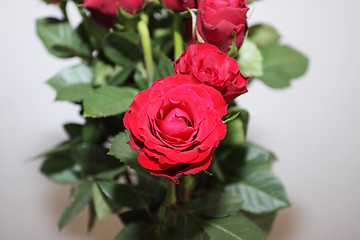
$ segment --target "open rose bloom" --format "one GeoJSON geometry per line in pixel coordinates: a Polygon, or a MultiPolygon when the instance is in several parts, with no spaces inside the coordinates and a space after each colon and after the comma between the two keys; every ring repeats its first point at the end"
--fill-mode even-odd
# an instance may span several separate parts
{"type": "Polygon", "coordinates": [[[186,74],[191,76],[195,82],[202,83],[213,87],[222,93],[224,100],[228,104],[240,95],[247,92],[247,85],[249,78],[245,76],[240,72],[238,64],[236,60],[229,57],[226,53],[222,53],[216,46],[205,43],[192,43],[174,63],[174,72],[180,74],[186,74]]]}
{"type": "Polygon", "coordinates": [[[179,74],[162,79],[155,82],[150,89],[140,92],[135,98],[124,118],[124,125],[130,132],[131,139],[129,143],[133,150],[140,150],[138,162],[152,174],[158,176],[166,177],[178,183],[178,177],[185,174],[194,174],[200,171],[208,168],[211,162],[213,152],[221,140],[225,137],[226,131],[226,126],[221,119],[227,113],[227,106],[224,101],[220,92],[211,87],[201,84],[194,83],[190,76],[179,74]]]}

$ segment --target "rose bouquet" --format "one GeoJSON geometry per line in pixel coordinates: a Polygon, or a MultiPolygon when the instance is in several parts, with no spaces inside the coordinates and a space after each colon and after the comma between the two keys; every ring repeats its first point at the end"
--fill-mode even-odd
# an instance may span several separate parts
{"type": "Polygon", "coordinates": [[[49,80],[48,84],[56,90],[56,101],[69,101],[79,106],[84,123],[68,123],[63,126],[69,139],[43,154],[44,161],[40,171],[54,182],[72,185],[68,206],[60,218],[58,225],[61,230],[87,206],[89,210],[89,230],[97,220],[116,213],[124,227],[114,239],[245,239],[249,240],[266,239],[278,210],[290,206],[283,187],[269,169],[276,158],[270,151],[246,141],[249,113],[233,100],[248,91],[248,83],[260,80],[270,87],[281,88],[289,86],[290,80],[301,76],[307,69],[307,59],[301,53],[279,42],[280,36],[273,27],[264,24],[250,25],[248,21],[249,1],[241,0],[170,0],[156,1],[134,0],[46,0],[48,4],[57,5],[63,14],[62,19],[50,18],[38,19],[36,23],[38,35],[49,52],[59,58],[79,57],[80,63],[62,70],[49,80]],[[83,19],[78,26],[72,26],[67,15],[67,5],[74,3],[83,19]]]}

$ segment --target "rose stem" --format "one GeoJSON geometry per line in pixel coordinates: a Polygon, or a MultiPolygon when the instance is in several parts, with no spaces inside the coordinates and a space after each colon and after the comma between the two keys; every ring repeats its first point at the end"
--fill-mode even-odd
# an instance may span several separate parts
{"type": "Polygon", "coordinates": [[[141,41],[142,46],[143,50],[145,65],[147,73],[147,78],[148,86],[150,87],[152,83],[151,79],[153,72],[153,61],[151,47],[151,41],[150,34],[147,23],[148,21],[148,17],[145,13],[141,13],[140,16],[140,20],[137,25],[138,30],[140,35],[141,41]]]}
{"type": "Polygon", "coordinates": [[[66,6],[67,2],[64,2],[62,1],[58,3],[62,13],[63,13],[64,20],[68,22],[69,22],[67,13],[66,8],[66,6]]]}
{"type": "Polygon", "coordinates": [[[194,180],[193,176],[189,175],[183,177],[183,180],[181,184],[181,200],[184,202],[189,202],[190,200],[190,190],[193,184],[194,180]]]}
{"type": "Polygon", "coordinates": [[[170,206],[176,204],[176,186],[174,182],[170,181],[169,181],[167,186],[167,190],[165,199],[159,208],[158,215],[160,222],[164,222],[165,221],[165,217],[166,209],[170,206]]]}
{"type": "Polygon", "coordinates": [[[183,47],[182,28],[183,24],[182,23],[182,18],[180,14],[176,14],[174,17],[173,27],[174,49],[174,58],[175,60],[180,57],[181,53],[182,55],[183,47]]]}
{"type": "MultiPolygon", "coordinates": [[[[88,33],[86,34],[90,34],[91,30],[90,24],[89,23],[89,19],[84,10],[84,8],[81,4],[77,4],[77,7],[82,17],[85,30],[88,33]]],[[[92,48],[91,43],[89,40],[89,44],[92,51],[93,50],[93,46],[92,48]]],[[[90,63],[92,60],[92,58],[90,58],[90,63]]]]}

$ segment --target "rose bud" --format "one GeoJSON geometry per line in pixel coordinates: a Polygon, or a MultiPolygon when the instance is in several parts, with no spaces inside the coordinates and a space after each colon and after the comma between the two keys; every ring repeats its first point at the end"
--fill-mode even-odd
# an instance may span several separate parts
{"type": "Polygon", "coordinates": [[[93,17],[97,22],[106,27],[113,27],[113,22],[117,17],[117,13],[119,7],[126,12],[133,15],[139,12],[143,7],[145,3],[145,0],[89,0],[84,0],[83,6],[89,9],[93,17]]]}
{"type": "Polygon", "coordinates": [[[205,42],[215,45],[223,52],[228,52],[233,42],[233,32],[236,36],[235,42],[238,49],[239,49],[243,41],[248,28],[246,14],[249,8],[245,5],[245,0],[198,0],[198,6],[199,10],[197,14],[197,18],[196,25],[199,33],[205,42]]]}
{"type": "Polygon", "coordinates": [[[187,11],[187,8],[194,9],[192,8],[196,8],[196,1],[194,0],[162,0],[163,3],[166,8],[171,10],[174,12],[182,12],[187,11]]]}
{"type": "Polygon", "coordinates": [[[208,85],[213,87],[222,93],[224,100],[228,104],[241,94],[247,92],[247,84],[250,77],[243,76],[239,69],[238,63],[235,59],[228,57],[228,53],[222,53],[216,46],[205,43],[192,43],[174,63],[174,72],[177,74],[183,74],[190,75],[194,81],[208,85]]]}
{"type": "Polygon", "coordinates": [[[194,84],[190,76],[184,75],[174,75],[155,81],[151,88],[140,92],[135,96],[133,101],[124,117],[124,125],[130,132],[130,141],[128,142],[132,149],[140,151],[138,158],[139,163],[153,175],[167,178],[177,183],[179,176],[197,173],[208,168],[211,162],[213,152],[221,140],[225,137],[226,131],[226,126],[221,119],[227,112],[227,107],[220,93],[213,88],[202,84],[194,84]]]}

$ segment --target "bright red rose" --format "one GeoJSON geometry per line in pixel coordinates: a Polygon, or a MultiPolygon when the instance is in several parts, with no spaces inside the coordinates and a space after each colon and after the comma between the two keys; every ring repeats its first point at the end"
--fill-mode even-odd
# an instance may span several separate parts
{"type": "Polygon", "coordinates": [[[119,7],[129,14],[134,14],[139,12],[143,7],[145,3],[145,0],[83,0],[83,5],[90,10],[94,19],[101,24],[107,27],[112,27],[114,19],[116,19],[117,15],[118,7],[119,7]]]}
{"type": "Polygon", "coordinates": [[[213,152],[221,140],[225,137],[226,131],[226,126],[221,119],[227,112],[227,106],[218,91],[211,87],[201,84],[194,84],[190,76],[184,75],[174,75],[155,81],[151,88],[143,91],[136,95],[124,118],[124,126],[129,130],[131,139],[129,143],[132,149],[140,151],[138,158],[139,163],[151,173],[156,176],[165,177],[177,183],[179,176],[197,173],[208,168],[211,162],[213,152]]]}
{"type": "Polygon", "coordinates": [[[196,1],[194,0],[162,0],[163,3],[165,7],[175,12],[182,12],[187,11],[187,8],[194,9],[192,8],[196,8],[196,1]]]}
{"type": "Polygon", "coordinates": [[[222,93],[224,100],[228,104],[241,94],[247,92],[247,84],[250,77],[243,76],[239,69],[238,63],[235,59],[228,57],[228,53],[222,53],[216,46],[205,43],[192,43],[174,63],[174,72],[177,74],[183,74],[190,75],[196,82],[205,84],[213,87],[222,93]]]}
{"type": "Polygon", "coordinates": [[[245,5],[245,0],[198,0],[198,6],[199,10],[197,14],[197,18],[196,25],[199,33],[205,42],[215,45],[223,52],[228,52],[233,40],[233,32],[235,32],[236,38],[236,45],[238,49],[241,45],[248,29],[246,14],[249,8],[245,5]]]}

